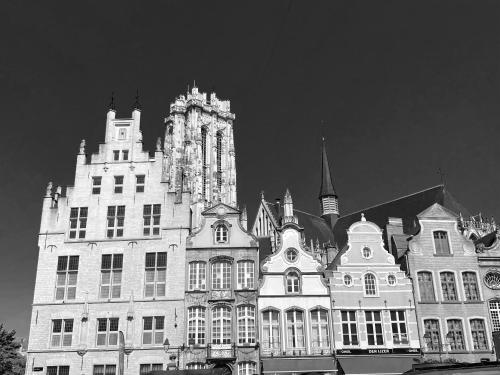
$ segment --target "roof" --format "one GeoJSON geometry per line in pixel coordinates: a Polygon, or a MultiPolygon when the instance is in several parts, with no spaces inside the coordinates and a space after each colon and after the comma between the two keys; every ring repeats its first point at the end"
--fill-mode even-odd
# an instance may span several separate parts
{"type": "Polygon", "coordinates": [[[403,222],[403,233],[414,234],[418,226],[416,216],[423,211],[434,204],[438,203],[452,212],[456,214],[461,213],[464,215],[469,215],[468,210],[458,203],[449,192],[445,189],[444,185],[439,185],[405,196],[380,204],[340,217],[334,226],[333,233],[338,247],[341,248],[347,243],[347,230],[354,222],[359,221],[363,212],[368,220],[375,223],[382,228],[386,226],[389,217],[394,217],[401,218],[403,222]]]}
{"type": "Polygon", "coordinates": [[[326,221],[321,217],[296,209],[294,209],[294,213],[298,220],[299,225],[304,228],[304,235],[306,243],[309,246],[310,241],[313,240],[315,244],[318,239],[321,244],[328,244],[334,245],[335,243],[333,233],[330,227],[326,221]]]}
{"type": "Polygon", "coordinates": [[[491,247],[496,241],[497,237],[497,232],[495,231],[493,231],[475,241],[474,243],[476,246],[481,245],[487,248],[491,247]]]}
{"type": "Polygon", "coordinates": [[[322,153],[322,170],[321,185],[320,190],[319,197],[328,196],[336,196],[332,181],[329,164],[327,155],[326,150],[324,139],[323,138],[322,153]]]}
{"type": "Polygon", "coordinates": [[[392,240],[396,250],[394,255],[398,257],[396,258],[399,259],[405,254],[408,249],[408,241],[409,235],[405,234],[393,234],[392,236],[392,240]]]}

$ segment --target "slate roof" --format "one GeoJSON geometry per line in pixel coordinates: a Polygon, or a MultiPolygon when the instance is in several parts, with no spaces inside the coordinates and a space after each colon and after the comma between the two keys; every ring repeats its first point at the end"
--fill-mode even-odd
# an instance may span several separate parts
{"type": "Polygon", "coordinates": [[[396,249],[395,254],[393,254],[396,258],[396,260],[401,258],[405,254],[408,249],[408,239],[410,236],[406,234],[393,234],[391,238],[395,248],[396,249]]]}
{"type": "Polygon", "coordinates": [[[326,196],[336,196],[332,181],[329,164],[327,156],[325,143],[323,139],[322,152],[322,171],[321,184],[319,196],[320,198],[326,196]]]}
{"type": "Polygon", "coordinates": [[[328,243],[334,245],[335,243],[333,233],[330,227],[326,221],[322,218],[318,216],[296,209],[294,209],[294,213],[298,220],[299,225],[304,228],[304,234],[308,247],[310,243],[311,238],[315,244],[318,239],[322,246],[323,245],[328,243]]]}
{"type": "Polygon", "coordinates": [[[492,232],[480,238],[473,243],[477,246],[475,247],[482,245],[487,248],[491,247],[496,241],[497,237],[497,232],[495,231],[492,232]]]}

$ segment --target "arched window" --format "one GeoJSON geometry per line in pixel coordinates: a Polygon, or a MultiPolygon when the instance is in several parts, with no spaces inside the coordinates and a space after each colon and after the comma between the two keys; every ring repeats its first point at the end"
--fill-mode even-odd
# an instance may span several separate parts
{"type": "Polygon", "coordinates": [[[215,233],[215,239],[216,243],[227,243],[228,241],[228,231],[227,227],[223,224],[220,224],[216,226],[215,233]]]}
{"type": "Polygon", "coordinates": [[[220,262],[216,262],[212,264],[212,289],[231,289],[231,263],[225,261],[220,262]]]}
{"type": "Polygon", "coordinates": [[[302,311],[294,309],[286,312],[286,321],[287,343],[287,349],[305,349],[304,323],[304,315],[302,311]]]}
{"type": "Polygon", "coordinates": [[[205,345],[205,308],[201,307],[189,307],[188,310],[188,345],[205,345]]]}
{"type": "Polygon", "coordinates": [[[232,329],[231,324],[231,309],[226,306],[218,306],[213,309],[212,314],[213,321],[212,324],[212,344],[229,344],[231,341],[231,333],[232,329]]]}
{"type": "Polygon", "coordinates": [[[238,335],[238,344],[255,344],[256,340],[255,323],[255,307],[248,305],[244,306],[239,306],[237,309],[238,335]]]}
{"type": "Polygon", "coordinates": [[[291,271],[287,273],[286,278],[286,289],[287,293],[300,293],[300,275],[295,271],[291,271]]]}
{"type": "Polygon", "coordinates": [[[247,361],[248,362],[242,362],[238,363],[238,375],[252,375],[257,373],[256,364],[255,362],[251,362],[247,361]]]}
{"type": "Polygon", "coordinates": [[[368,247],[365,246],[362,251],[362,254],[363,258],[368,259],[372,257],[372,250],[368,247]]]}
{"type": "Polygon", "coordinates": [[[377,293],[376,284],[376,280],[374,275],[370,273],[366,273],[364,277],[364,285],[365,295],[370,296],[375,296],[377,293]]]}
{"type": "Polygon", "coordinates": [[[263,353],[268,354],[272,353],[275,354],[279,354],[280,344],[280,313],[275,310],[267,310],[262,313],[262,323],[263,321],[262,330],[263,334],[262,339],[262,347],[263,353]]]}
{"type": "Polygon", "coordinates": [[[311,311],[311,326],[312,342],[311,342],[313,350],[318,349],[323,349],[329,347],[328,333],[328,317],[327,310],[321,309],[316,309],[311,311]]]}
{"type": "Polygon", "coordinates": [[[216,145],[217,153],[216,157],[217,169],[217,186],[219,193],[221,192],[222,184],[222,132],[218,131],[216,135],[216,145]]]}
{"type": "Polygon", "coordinates": [[[208,166],[207,165],[207,131],[206,127],[202,127],[201,130],[201,141],[202,163],[202,196],[205,201],[207,198],[206,194],[207,182],[207,170],[208,166]]]}

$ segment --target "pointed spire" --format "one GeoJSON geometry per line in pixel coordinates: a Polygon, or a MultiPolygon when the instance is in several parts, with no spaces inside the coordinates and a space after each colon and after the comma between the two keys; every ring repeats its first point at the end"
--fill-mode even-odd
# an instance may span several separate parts
{"type": "Polygon", "coordinates": [[[319,196],[320,198],[328,196],[337,196],[334,189],[332,181],[328,159],[326,151],[325,139],[323,136],[322,141],[322,170],[321,185],[320,192],[319,196]]]}
{"type": "Polygon", "coordinates": [[[108,111],[114,111],[116,112],[115,102],[114,93],[113,91],[111,94],[111,95],[108,111]]]}
{"type": "Polygon", "coordinates": [[[293,222],[297,223],[297,221],[295,217],[294,218],[293,206],[293,202],[292,197],[288,188],[287,189],[284,197],[283,212],[283,222],[293,222]]]}
{"type": "Polygon", "coordinates": [[[133,108],[133,110],[139,110],[139,111],[141,110],[141,106],[139,100],[139,91],[137,88],[136,93],[135,100],[133,108]]]}

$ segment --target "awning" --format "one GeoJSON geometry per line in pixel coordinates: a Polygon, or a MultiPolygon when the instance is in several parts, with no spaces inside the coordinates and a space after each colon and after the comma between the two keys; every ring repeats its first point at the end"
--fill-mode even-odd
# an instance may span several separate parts
{"type": "Polygon", "coordinates": [[[294,357],[296,358],[278,358],[262,359],[263,372],[264,374],[297,373],[312,373],[316,372],[321,373],[337,371],[333,357],[324,357],[300,358],[294,357]]]}
{"type": "Polygon", "coordinates": [[[224,373],[224,369],[217,368],[213,368],[211,369],[205,369],[187,370],[183,370],[155,371],[148,372],[146,375],[223,375],[224,373]]]}
{"type": "Polygon", "coordinates": [[[339,370],[342,369],[345,375],[366,375],[379,374],[390,375],[401,374],[412,369],[413,364],[417,363],[414,359],[420,358],[415,356],[351,356],[347,357],[337,357],[339,364],[339,370]]]}

